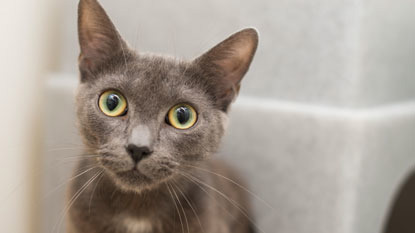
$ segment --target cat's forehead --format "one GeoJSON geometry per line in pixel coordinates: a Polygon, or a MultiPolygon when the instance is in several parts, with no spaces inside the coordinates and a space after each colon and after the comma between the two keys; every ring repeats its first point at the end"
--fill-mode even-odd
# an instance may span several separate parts
{"type": "Polygon", "coordinates": [[[136,87],[143,87],[156,85],[162,87],[170,87],[171,89],[180,88],[187,83],[188,83],[191,78],[186,72],[190,64],[187,62],[168,57],[157,56],[153,55],[149,55],[145,56],[142,55],[137,57],[130,63],[131,65],[127,67],[127,71],[124,76],[130,84],[136,87]]]}
{"type": "Polygon", "coordinates": [[[181,102],[187,102],[200,105],[208,104],[208,99],[201,85],[198,83],[196,75],[189,72],[191,64],[185,61],[181,61],[173,58],[156,56],[153,55],[149,56],[138,56],[128,62],[122,63],[117,67],[108,72],[103,72],[100,78],[94,82],[93,92],[101,92],[109,89],[113,89],[119,91],[132,103],[139,106],[141,108],[145,108],[149,106],[158,106],[160,107],[167,106],[181,102]]]}

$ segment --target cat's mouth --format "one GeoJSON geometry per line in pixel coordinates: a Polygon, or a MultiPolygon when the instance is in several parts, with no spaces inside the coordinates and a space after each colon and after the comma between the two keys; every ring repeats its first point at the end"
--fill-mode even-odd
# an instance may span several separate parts
{"type": "Polygon", "coordinates": [[[114,181],[118,184],[118,186],[124,189],[138,191],[150,186],[154,183],[154,180],[144,174],[137,169],[132,169],[120,172],[112,172],[114,181]]]}
{"type": "MultiPolygon", "coordinates": [[[[101,164],[108,172],[113,181],[120,187],[129,190],[139,191],[146,188],[150,188],[170,178],[174,174],[175,168],[179,165],[169,160],[149,158],[144,159],[137,163],[132,163],[130,159],[120,159],[120,156],[113,155],[106,152],[99,160],[101,164]]],[[[123,157],[127,158],[127,156],[123,157]]]]}
{"type": "Polygon", "coordinates": [[[142,180],[146,180],[151,181],[152,179],[144,174],[144,173],[141,172],[136,168],[135,167],[131,169],[126,171],[121,172],[117,172],[116,175],[121,178],[128,178],[132,179],[134,178],[142,180]]]}

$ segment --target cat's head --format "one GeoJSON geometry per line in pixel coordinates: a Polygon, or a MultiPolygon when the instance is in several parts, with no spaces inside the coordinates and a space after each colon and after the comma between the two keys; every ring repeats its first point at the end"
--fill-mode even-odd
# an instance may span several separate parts
{"type": "Polygon", "coordinates": [[[188,165],[207,158],[217,150],[225,128],[226,116],[229,106],[238,93],[241,80],[248,69],[257,47],[258,35],[254,29],[245,29],[231,36],[201,56],[191,61],[183,61],[162,56],[140,54],[131,50],[121,37],[105,12],[96,0],[81,0],[79,7],[79,22],[78,29],[81,52],[79,59],[80,83],[77,94],[77,110],[79,126],[83,140],[91,154],[97,155],[96,160],[121,188],[138,191],[152,187],[186,169],[188,165]]]}

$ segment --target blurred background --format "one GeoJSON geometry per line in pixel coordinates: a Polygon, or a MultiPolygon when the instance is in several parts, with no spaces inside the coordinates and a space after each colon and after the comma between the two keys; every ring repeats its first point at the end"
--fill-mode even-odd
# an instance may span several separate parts
{"type": "MultiPolygon", "coordinates": [[[[236,31],[246,27],[256,27],[260,33],[260,45],[250,70],[243,82],[240,98],[236,102],[231,114],[231,124],[220,153],[242,171],[254,192],[272,206],[271,208],[254,198],[256,218],[261,232],[309,233],[370,233],[415,232],[415,225],[411,219],[415,214],[415,104],[415,0],[263,0],[242,2],[234,0],[153,0],[100,0],[125,39],[138,51],[168,54],[185,59],[194,58],[236,31]]],[[[1,105],[5,111],[0,116],[2,127],[0,142],[0,216],[1,232],[26,233],[62,232],[65,186],[76,160],[72,159],[82,148],[77,134],[73,109],[73,94],[77,84],[77,57],[79,52],[76,25],[77,1],[35,0],[0,1],[0,24],[2,29],[0,40],[1,105]]]]}

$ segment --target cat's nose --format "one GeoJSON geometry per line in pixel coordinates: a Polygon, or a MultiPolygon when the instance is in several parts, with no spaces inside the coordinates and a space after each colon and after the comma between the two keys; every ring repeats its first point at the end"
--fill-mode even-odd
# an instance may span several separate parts
{"type": "Polygon", "coordinates": [[[126,148],[126,149],[128,153],[131,157],[135,163],[137,163],[141,161],[144,158],[150,155],[152,152],[149,147],[143,146],[144,147],[139,147],[134,144],[129,144],[126,148]]]}

